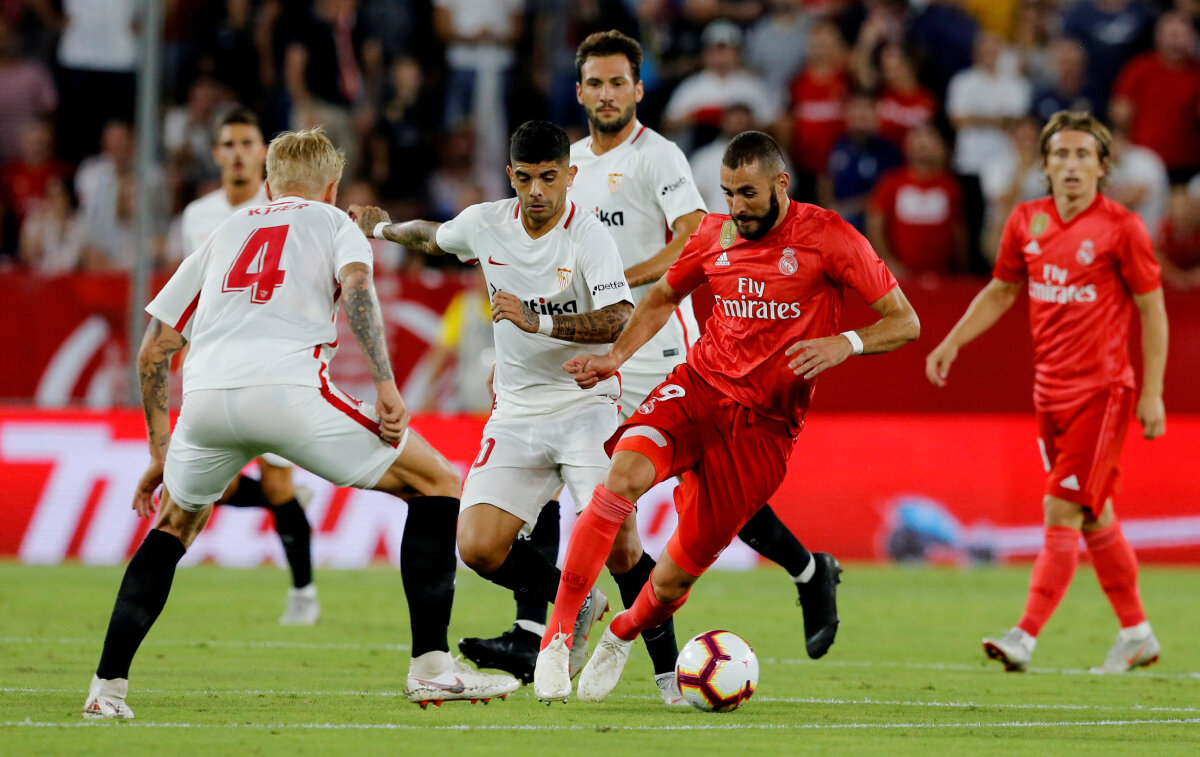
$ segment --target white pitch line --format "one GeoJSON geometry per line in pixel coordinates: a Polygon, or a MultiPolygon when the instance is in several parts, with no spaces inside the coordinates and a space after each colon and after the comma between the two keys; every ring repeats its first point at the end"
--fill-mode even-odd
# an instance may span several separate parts
{"type": "MultiPolygon", "coordinates": [[[[891,706],[918,708],[1058,711],[1100,712],[1200,713],[1200,707],[1150,707],[1136,704],[1126,705],[1049,704],[1041,703],[991,703],[975,701],[938,701],[794,697],[778,697],[756,696],[752,701],[794,704],[891,706]]],[[[185,695],[317,697],[405,697],[404,691],[311,690],[163,689],[137,689],[135,693],[185,695]]],[[[0,687],[0,693],[80,693],[83,688],[56,688],[0,687]]],[[[658,696],[626,694],[613,696],[609,699],[640,700],[644,701],[657,700],[658,696]]]]}
{"type": "MultiPolygon", "coordinates": [[[[151,639],[146,644],[147,648],[154,645],[165,646],[249,648],[318,649],[361,651],[409,651],[412,647],[407,644],[382,644],[372,645],[353,643],[300,642],[265,640],[215,640],[211,639],[183,640],[163,640],[151,639]]],[[[0,645],[36,644],[52,644],[78,646],[90,646],[97,645],[102,641],[102,637],[81,638],[0,637],[0,645]]]]}
{"type": "MultiPolygon", "coordinates": [[[[982,662],[976,665],[941,663],[833,660],[824,660],[816,661],[800,658],[761,658],[761,662],[767,664],[800,665],[817,667],[894,668],[948,672],[989,673],[996,670],[995,666],[987,666],[982,662]]],[[[1200,672],[1163,673],[1138,670],[1128,674],[1139,677],[1173,679],[1200,679],[1200,672]]],[[[1073,676],[1078,675],[1095,676],[1088,669],[1029,668],[1027,672],[1033,674],[1048,674],[1073,676]]]]}
{"type": "MultiPolygon", "coordinates": [[[[763,724],[745,723],[637,726],[606,725],[607,730],[636,732],[677,731],[802,730],[903,729],[937,730],[941,729],[1101,727],[1143,725],[1200,724],[1200,718],[1177,719],[1105,720],[1083,721],[1025,721],[950,723],[914,723],[900,722],[828,724],[814,723],[763,724]]],[[[176,729],[331,730],[410,730],[525,732],[534,731],[594,731],[597,725],[500,725],[434,724],[428,725],[389,723],[288,723],[284,724],[220,723],[152,723],[120,721],[115,727],[176,729]]],[[[66,728],[103,727],[110,724],[96,721],[70,722],[37,722],[27,719],[23,721],[0,722],[0,727],[66,728]]]]}

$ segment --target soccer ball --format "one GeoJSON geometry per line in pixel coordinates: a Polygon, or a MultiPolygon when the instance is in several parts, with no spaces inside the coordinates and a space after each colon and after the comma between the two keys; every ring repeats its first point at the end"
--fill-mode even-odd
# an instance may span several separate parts
{"type": "Polygon", "coordinates": [[[683,696],[689,704],[703,711],[726,712],[734,710],[751,697],[757,684],[759,671],[758,662],[753,650],[747,642],[734,633],[723,630],[713,630],[699,635],[688,641],[678,655],[676,666],[677,683],[683,696]]]}

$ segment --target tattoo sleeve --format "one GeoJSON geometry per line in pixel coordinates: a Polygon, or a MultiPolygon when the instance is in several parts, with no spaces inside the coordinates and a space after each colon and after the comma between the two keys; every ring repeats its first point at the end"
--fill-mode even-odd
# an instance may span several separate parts
{"type": "Polygon", "coordinates": [[[441,255],[445,252],[436,245],[436,233],[440,223],[420,220],[414,220],[401,223],[394,223],[384,228],[384,235],[388,240],[400,244],[409,249],[431,255],[441,255]]]}
{"type": "Polygon", "coordinates": [[[164,460],[170,437],[169,418],[169,369],[171,357],[185,346],[186,341],[178,331],[165,325],[157,319],[152,319],[146,331],[138,357],[138,375],[152,458],[159,460],[164,460]]]}
{"type": "Polygon", "coordinates": [[[350,326],[364,354],[374,381],[380,383],[394,378],[388,355],[382,312],[375,291],[369,269],[363,263],[353,263],[344,267],[338,276],[342,287],[343,305],[350,326]]]}
{"type": "Polygon", "coordinates": [[[633,310],[633,304],[623,301],[598,310],[576,315],[553,315],[552,337],[567,341],[590,344],[605,344],[615,342],[628,322],[633,310]]]}

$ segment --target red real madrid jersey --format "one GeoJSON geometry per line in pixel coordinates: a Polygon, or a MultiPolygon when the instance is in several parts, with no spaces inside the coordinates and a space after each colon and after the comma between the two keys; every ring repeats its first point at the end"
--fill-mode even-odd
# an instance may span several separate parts
{"type": "Polygon", "coordinates": [[[1052,196],[1016,205],[1005,227],[993,275],[999,280],[1016,283],[1027,279],[1035,366],[1034,399],[1037,410],[1052,411],[1076,406],[1095,393],[1113,385],[1136,386],[1129,354],[1129,330],[1134,307],[1132,295],[1149,293],[1161,287],[1161,273],[1147,232],[1140,218],[1111,199],[1099,194],[1089,207],[1067,223],[1061,222],[1052,196]]]}
{"type": "Polygon", "coordinates": [[[714,388],[757,414],[787,423],[794,433],[800,431],[811,397],[814,382],[792,374],[785,351],[795,341],[836,335],[846,288],[853,289],[871,304],[895,287],[897,282],[863,236],[835,213],[815,206],[791,201],[782,222],[759,241],[741,239],[729,214],[707,214],[666,276],[668,284],[677,291],[688,293],[707,280],[716,302],[704,335],[689,351],[687,362],[714,388]]]}

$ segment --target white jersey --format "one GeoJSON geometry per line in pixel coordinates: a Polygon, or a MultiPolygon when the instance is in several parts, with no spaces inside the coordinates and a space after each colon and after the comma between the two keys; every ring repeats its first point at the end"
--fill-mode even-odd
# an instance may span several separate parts
{"type": "MultiPolygon", "coordinates": [[[[673,222],[688,213],[707,209],[694,183],[690,167],[683,153],[675,144],[637,121],[627,141],[601,155],[592,153],[590,137],[579,141],[571,147],[571,164],[579,168],[568,196],[578,204],[593,211],[613,237],[626,269],[652,258],[671,240],[673,222]]],[[[688,349],[700,335],[689,297],[684,300],[672,319],[625,364],[625,370],[666,374],[675,365],[684,361],[688,349]]],[[[647,284],[633,290],[636,304],[651,285],[647,284]]]]}
{"type": "Polygon", "coordinates": [[[197,251],[211,233],[235,212],[251,207],[265,205],[270,202],[263,182],[254,196],[245,202],[236,206],[230,204],[222,187],[193,201],[186,206],[182,214],[183,256],[188,256],[197,251]]]}
{"type": "MultiPolygon", "coordinates": [[[[502,291],[515,295],[538,314],[580,314],[632,299],[614,242],[591,213],[568,201],[556,226],[538,239],[531,238],[522,224],[518,199],[472,205],[437,229],[437,246],[466,262],[479,261],[491,294],[502,291]]],[[[582,391],[561,365],[576,355],[595,352],[598,345],[581,344],[523,331],[507,319],[494,325],[496,368],[493,387],[497,396],[494,417],[551,413],[589,396],[619,397],[619,380],[614,377],[582,391]]]]}
{"type": "Polygon", "coordinates": [[[237,211],[184,262],[146,309],[150,315],[180,331],[192,344],[183,372],[183,390],[224,389],[271,384],[314,386],[328,392],[327,366],[336,349],[337,276],[346,264],[358,262],[372,266],[371,248],[363,234],[344,212],[328,204],[287,196],[268,204],[237,211]]]}

